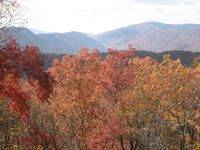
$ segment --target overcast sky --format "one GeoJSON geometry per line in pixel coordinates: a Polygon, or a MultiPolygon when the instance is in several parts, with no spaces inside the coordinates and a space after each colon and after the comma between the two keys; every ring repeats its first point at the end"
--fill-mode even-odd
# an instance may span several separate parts
{"type": "Polygon", "coordinates": [[[61,32],[76,31],[85,32],[93,34],[96,34],[107,31],[134,24],[150,21],[155,21],[174,24],[193,23],[200,24],[200,0],[18,0],[20,4],[23,8],[26,13],[26,18],[29,18],[27,26],[28,27],[50,32],[61,32]]]}

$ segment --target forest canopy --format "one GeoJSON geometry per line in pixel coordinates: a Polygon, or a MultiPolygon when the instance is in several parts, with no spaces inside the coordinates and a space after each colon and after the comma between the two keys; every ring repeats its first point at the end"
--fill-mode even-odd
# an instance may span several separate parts
{"type": "Polygon", "coordinates": [[[199,118],[200,94],[199,95],[200,86],[199,82],[200,76],[200,71],[199,56],[195,59],[191,67],[187,67],[181,64],[180,59],[172,60],[169,55],[165,55],[161,63],[150,57],[139,58],[136,54],[135,49],[129,44],[129,51],[118,51],[110,48],[107,55],[100,54],[96,48],[91,51],[85,48],[81,48],[78,55],[74,56],[65,55],[62,59],[55,59],[53,65],[45,73],[41,59],[41,55],[36,47],[28,47],[22,52],[16,43],[12,42],[5,47],[1,48],[1,83],[0,128],[1,149],[41,149],[45,150],[70,149],[134,149],[138,150],[143,149],[198,149],[199,144],[200,122],[199,118]],[[37,99],[47,103],[42,103],[36,100],[37,99]]]}

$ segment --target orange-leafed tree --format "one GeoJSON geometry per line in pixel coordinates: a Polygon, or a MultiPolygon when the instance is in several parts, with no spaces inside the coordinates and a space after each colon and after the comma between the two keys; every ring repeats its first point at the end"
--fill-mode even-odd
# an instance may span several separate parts
{"type": "Polygon", "coordinates": [[[64,56],[61,62],[55,59],[54,66],[48,70],[56,81],[53,94],[51,98],[53,102],[52,105],[52,110],[56,110],[56,118],[59,118],[62,128],[61,130],[68,135],[69,140],[67,141],[70,142],[71,140],[71,149],[88,149],[90,135],[93,130],[97,125],[101,119],[101,114],[103,113],[103,109],[101,108],[99,98],[98,100],[99,95],[97,95],[99,84],[98,80],[99,78],[99,70],[101,66],[100,62],[100,58],[96,49],[91,52],[84,48],[80,48],[79,55],[72,57],[68,56],[64,56]]]}
{"type": "Polygon", "coordinates": [[[65,56],[62,61],[55,60],[54,65],[49,71],[56,81],[54,88],[54,92],[51,99],[54,102],[51,104],[52,110],[55,110],[55,118],[62,121],[60,122],[62,131],[68,135],[69,141],[71,141],[71,146],[68,142],[68,147],[75,149],[79,149],[108,148],[113,148],[117,149],[121,147],[124,148],[124,137],[127,132],[122,128],[122,120],[115,113],[115,109],[117,109],[117,103],[123,103],[123,100],[126,94],[127,88],[133,87],[132,80],[134,76],[132,73],[133,65],[128,63],[128,59],[135,56],[135,51],[131,46],[129,51],[125,51],[109,50],[110,54],[102,61],[96,49],[91,52],[83,48],[79,51],[79,55],[73,57],[65,56]]]}

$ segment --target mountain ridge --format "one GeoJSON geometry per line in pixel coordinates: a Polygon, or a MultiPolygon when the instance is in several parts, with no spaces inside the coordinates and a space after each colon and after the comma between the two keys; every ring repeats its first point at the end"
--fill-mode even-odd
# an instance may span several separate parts
{"type": "MultiPolygon", "coordinates": [[[[101,51],[105,51],[106,48],[99,42],[91,38],[83,33],[74,31],[70,31],[72,32],[60,33],[54,33],[44,34],[40,34],[37,36],[44,40],[48,41],[49,43],[53,43],[53,45],[55,45],[59,48],[64,48],[63,46],[67,47],[72,50],[77,50],[81,48],[79,47],[83,47],[82,46],[86,48],[92,49],[97,48],[101,51]]],[[[72,54],[74,53],[72,52],[71,52],[72,54]]]]}
{"type": "Polygon", "coordinates": [[[96,35],[95,38],[101,42],[107,47],[110,47],[118,49],[125,49],[130,42],[136,49],[146,50],[156,52],[160,52],[168,50],[175,50],[179,49],[181,50],[196,51],[200,51],[200,45],[198,41],[200,40],[200,25],[198,24],[166,24],[158,22],[147,22],[139,24],[131,25],[117,29],[109,31],[96,35]]]}
{"type": "Polygon", "coordinates": [[[90,37],[83,33],[72,31],[74,32],[58,33],[50,33],[34,34],[30,29],[23,27],[10,27],[9,35],[12,35],[12,38],[16,40],[22,48],[26,46],[26,45],[31,46],[37,46],[43,54],[44,53],[58,53],[56,54],[64,53],[72,55],[76,55],[78,53],[77,50],[81,47],[83,46],[90,49],[97,48],[101,51],[104,52],[106,49],[103,44],[102,44],[98,41],[90,37]]]}
{"type": "Polygon", "coordinates": [[[143,50],[155,52],[161,52],[171,50],[178,50],[193,51],[200,52],[200,24],[168,24],[152,21],[150,22],[146,22],[139,24],[135,24],[113,30],[101,33],[102,34],[94,35],[89,33],[85,33],[73,31],[69,32],[61,33],[46,33],[34,34],[30,29],[23,27],[11,27],[11,30],[16,30],[16,35],[15,37],[17,41],[22,46],[29,45],[38,46],[42,53],[55,53],[59,54],[63,53],[67,53],[71,55],[76,55],[78,50],[82,46],[90,49],[98,48],[100,52],[105,52],[107,48],[112,48],[126,51],[128,44],[132,44],[135,48],[139,50],[143,50]]]}

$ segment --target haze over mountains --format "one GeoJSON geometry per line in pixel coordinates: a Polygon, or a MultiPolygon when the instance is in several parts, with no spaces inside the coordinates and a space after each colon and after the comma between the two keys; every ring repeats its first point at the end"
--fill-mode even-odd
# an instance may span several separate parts
{"type": "Polygon", "coordinates": [[[26,28],[22,27],[17,28],[13,27],[12,26],[12,30],[15,30],[13,36],[22,47],[23,47],[27,45],[31,46],[35,46],[39,47],[40,51],[44,53],[55,53],[59,54],[62,53],[74,55],[77,54],[77,50],[81,47],[83,46],[91,49],[98,48],[103,52],[107,51],[106,50],[106,49],[103,44],[102,44],[98,41],[97,40],[90,37],[83,33],[79,32],[56,33],[49,33],[35,34],[30,30],[26,28]]]}
{"type": "MultiPolygon", "coordinates": [[[[133,25],[110,31],[97,35],[92,36],[91,34],[78,32],[54,33],[47,33],[37,34],[38,30],[32,30],[37,33],[34,33],[30,30],[26,28],[17,28],[16,35],[17,40],[22,46],[27,45],[33,45],[38,46],[43,53],[60,53],[77,54],[77,50],[82,46],[87,47],[90,49],[99,48],[100,51],[105,52],[106,48],[127,49],[127,45],[131,43],[136,49],[140,50],[144,50],[156,52],[160,52],[168,50],[183,50],[200,52],[200,25],[196,24],[183,24],[177,25],[167,24],[155,22],[147,22],[144,23],[133,25]]],[[[40,33],[43,31],[39,31],[40,33]]]]}
{"type": "Polygon", "coordinates": [[[90,37],[83,33],[79,32],[76,32],[72,31],[74,32],[60,33],[55,33],[43,34],[39,34],[38,37],[44,41],[48,42],[50,46],[54,48],[52,49],[57,49],[57,51],[64,53],[67,48],[68,52],[68,53],[72,54],[76,54],[78,49],[80,49],[81,46],[83,46],[90,49],[98,48],[99,49],[102,51],[106,51],[106,48],[98,41],[97,40],[90,37]]]}
{"type": "Polygon", "coordinates": [[[132,43],[135,48],[139,50],[144,50],[156,52],[160,52],[168,50],[181,50],[196,51],[200,51],[200,25],[194,24],[182,24],[178,25],[166,24],[155,22],[145,22],[147,23],[138,24],[129,26],[115,30],[103,33],[96,36],[97,39],[101,42],[107,47],[110,47],[120,49],[125,49],[129,43],[132,43]]]}

